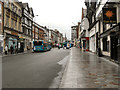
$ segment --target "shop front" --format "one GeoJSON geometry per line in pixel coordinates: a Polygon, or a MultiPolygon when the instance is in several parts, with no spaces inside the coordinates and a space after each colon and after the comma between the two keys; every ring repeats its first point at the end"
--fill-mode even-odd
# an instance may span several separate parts
{"type": "Polygon", "coordinates": [[[25,39],[22,37],[20,37],[21,35],[17,33],[13,32],[10,33],[6,33],[6,37],[4,41],[5,41],[5,46],[3,47],[8,46],[8,50],[10,53],[10,48],[13,47],[14,51],[16,48],[17,52],[17,53],[21,53],[25,51],[24,50],[25,45],[24,47],[25,39]]]}
{"type": "Polygon", "coordinates": [[[19,36],[8,34],[6,32],[5,45],[6,47],[8,44],[8,49],[10,52],[10,48],[12,45],[13,49],[18,48],[18,42],[19,36]]]}
{"type": "Polygon", "coordinates": [[[89,51],[89,37],[85,37],[81,38],[82,43],[81,41],[82,45],[82,50],[85,51],[89,51]]]}
{"type": "Polygon", "coordinates": [[[20,38],[19,36],[18,45],[18,52],[20,53],[24,52],[25,44],[25,38],[21,36],[20,38]]]}
{"type": "Polygon", "coordinates": [[[117,29],[117,27],[112,30],[116,30],[117,32],[114,31],[110,33],[111,39],[111,59],[116,61],[117,63],[119,61],[120,63],[120,27],[119,25],[117,29]]]}
{"type": "Polygon", "coordinates": [[[4,44],[4,40],[2,39],[4,39],[2,34],[1,36],[0,34],[0,53],[4,52],[3,51],[4,44]]]}
{"type": "MultiPolygon", "coordinates": [[[[106,43],[106,47],[107,49],[107,45],[111,47],[107,50],[110,51],[110,58],[115,61],[118,62],[119,61],[120,63],[120,23],[107,30],[99,36],[101,36],[101,38],[106,39],[104,38],[110,36],[110,45],[107,44],[107,41],[106,43]]],[[[104,47],[103,49],[104,51],[105,46],[102,47],[104,47]]],[[[103,44],[104,46],[104,43],[103,44]]]]}

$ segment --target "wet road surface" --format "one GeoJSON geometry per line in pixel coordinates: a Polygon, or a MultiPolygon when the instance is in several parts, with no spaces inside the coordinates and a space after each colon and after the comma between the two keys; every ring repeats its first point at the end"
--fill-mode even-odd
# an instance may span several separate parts
{"type": "Polygon", "coordinates": [[[8,57],[4,57],[3,60],[2,73],[3,77],[2,78],[3,88],[48,88],[52,82],[52,80],[56,77],[58,72],[61,70],[61,66],[57,64],[59,63],[58,62],[64,58],[69,54],[70,50],[65,50],[61,49],[61,50],[56,49],[52,49],[52,50],[48,52],[38,53],[31,53],[23,55],[20,55],[8,57]]]}

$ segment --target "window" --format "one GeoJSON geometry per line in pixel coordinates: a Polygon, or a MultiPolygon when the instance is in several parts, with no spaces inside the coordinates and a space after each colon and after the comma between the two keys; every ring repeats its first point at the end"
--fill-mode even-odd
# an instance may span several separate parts
{"type": "Polygon", "coordinates": [[[25,18],[25,24],[27,24],[27,18],[25,18]]]}
{"type": "Polygon", "coordinates": [[[6,3],[6,7],[10,8],[9,7],[10,3],[9,4],[9,0],[7,0],[6,3]]]}
{"type": "Polygon", "coordinates": [[[17,21],[15,21],[15,29],[17,29],[17,21]]]}
{"type": "Polygon", "coordinates": [[[30,24],[30,28],[32,24],[31,25],[31,21],[28,23],[30,23],[29,26],[30,24]]]}
{"type": "Polygon", "coordinates": [[[9,17],[6,16],[6,26],[9,27],[9,17]]]}
{"type": "Polygon", "coordinates": [[[31,30],[29,32],[31,33],[29,35],[31,36],[32,35],[31,30]]]}
{"type": "Polygon", "coordinates": [[[29,27],[30,26],[30,22],[31,21],[27,20],[28,22],[29,27]]]}
{"type": "Polygon", "coordinates": [[[24,24],[25,22],[25,18],[23,16],[22,20],[24,24]]]}
{"type": "Polygon", "coordinates": [[[14,12],[18,13],[17,12],[17,8],[18,7],[14,6],[14,12]]]}
{"type": "Polygon", "coordinates": [[[14,22],[12,18],[11,21],[11,28],[14,28],[14,22]]]}
{"type": "Polygon", "coordinates": [[[18,28],[19,32],[20,31],[21,23],[19,23],[18,28]]]}
{"type": "Polygon", "coordinates": [[[21,10],[19,8],[18,13],[21,17],[21,10]]]}
{"type": "Polygon", "coordinates": [[[28,31],[29,32],[27,28],[26,30],[26,35],[28,35],[28,31]]]}
{"type": "Polygon", "coordinates": [[[12,2],[11,6],[11,10],[14,11],[14,4],[12,2]]]}
{"type": "Polygon", "coordinates": [[[42,41],[34,41],[34,46],[37,46],[42,45],[42,41]]]}

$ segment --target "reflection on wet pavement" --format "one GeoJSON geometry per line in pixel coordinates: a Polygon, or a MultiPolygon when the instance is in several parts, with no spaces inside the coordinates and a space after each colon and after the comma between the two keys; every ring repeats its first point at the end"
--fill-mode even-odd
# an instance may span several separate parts
{"type": "Polygon", "coordinates": [[[62,87],[67,88],[71,88],[69,87],[74,88],[116,88],[120,87],[120,77],[119,73],[120,74],[118,70],[119,70],[118,66],[113,64],[108,61],[103,60],[103,59],[96,56],[96,55],[85,52],[81,52],[80,50],[76,48],[72,48],[71,53],[70,61],[69,62],[66,73],[64,76],[64,80],[62,84],[62,87]]]}

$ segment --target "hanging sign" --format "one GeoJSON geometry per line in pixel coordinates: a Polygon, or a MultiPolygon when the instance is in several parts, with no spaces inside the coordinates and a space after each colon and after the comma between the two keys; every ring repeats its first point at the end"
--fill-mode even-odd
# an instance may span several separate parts
{"type": "Polygon", "coordinates": [[[117,12],[115,7],[111,8],[103,8],[103,23],[108,24],[113,24],[117,23],[117,12]]]}

